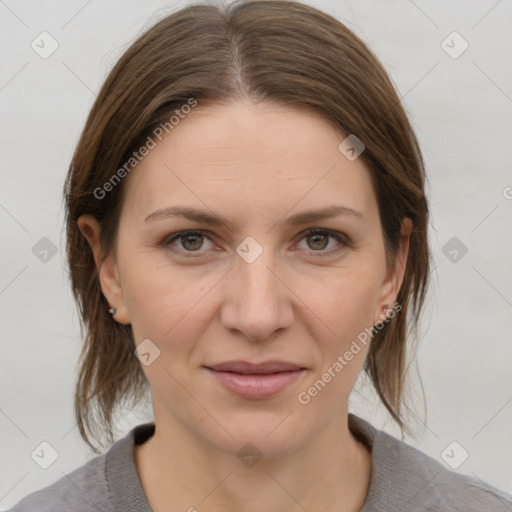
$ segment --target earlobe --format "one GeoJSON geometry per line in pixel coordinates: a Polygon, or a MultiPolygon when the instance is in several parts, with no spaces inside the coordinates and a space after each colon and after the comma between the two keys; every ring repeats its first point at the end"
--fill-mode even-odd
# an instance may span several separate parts
{"type": "Polygon", "coordinates": [[[131,323],[125,304],[124,297],[116,265],[111,256],[108,256],[103,262],[99,270],[99,277],[102,290],[110,306],[109,311],[118,323],[125,324],[126,325],[131,323]],[[114,308],[114,313],[112,310],[114,308]]]}
{"type": "Polygon", "coordinates": [[[87,241],[92,251],[98,272],[99,279],[102,292],[110,306],[109,311],[118,322],[122,324],[130,324],[130,319],[125,306],[124,298],[117,270],[116,263],[110,255],[103,259],[102,258],[100,240],[100,234],[101,226],[95,217],[89,214],[84,214],[78,219],[77,223],[80,230],[87,241]]]}
{"type": "Polygon", "coordinates": [[[397,257],[396,267],[393,273],[394,285],[394,291],[396,297],[398,295],[404,276],[408,257],[410,237],[413,227],[411,218],[405,218],[402,224],[400,248],[397,257]]]}
{"type": "Polygon", "coordinates": [[[374,320],[374,325],[378,323],[382,323],[384,319],[388,317],[390,311],[395,303],[401,287],[405,273],[409,250],[409,242],[413,226],[411,218],[405,218],[402,224],[400,246],[396,256],[394,268],[390,268],[383,284],[381,297],[376,314],[377,316],[374,320]]]}

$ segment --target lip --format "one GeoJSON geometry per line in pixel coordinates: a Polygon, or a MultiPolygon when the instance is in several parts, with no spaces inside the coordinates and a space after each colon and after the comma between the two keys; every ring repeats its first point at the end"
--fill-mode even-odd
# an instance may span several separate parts
{"type": "Polygon", "coordinates": [[[263,399],[268,398],[277,394],[285,389],[295,382],[307,369],[297,364],[280,361],[268,361],[256,364],[238,360],[236,361],[230,361],[210,366],[205,367],[216,379],[223,387],[232,393],[247,399],[263,399]]]}
{"type": "Polygon", "coordinates": [[[216,371],[227,372],[233,372],[243,374],[267,374],[305,369],[304,367],[298,364],[276,360],[270,360],[259,363],[253,363],[242,360],[232,360],[213,365],[206,366],[209,368],[216,371]]]}

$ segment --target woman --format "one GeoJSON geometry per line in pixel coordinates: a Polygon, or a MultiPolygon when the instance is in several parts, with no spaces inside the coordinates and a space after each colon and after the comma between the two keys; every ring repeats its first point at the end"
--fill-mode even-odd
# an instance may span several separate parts
{"type": "Polygon", "coordinates": [[[348,411],[348,397],[362,369],[368,374],[386,409],[405,432],[403,395],[407,334],[417,326],[427,288],[430,265],[424,167],[418,142],[387,74],[370,50],[340,22],[309,6],[289,1],[248,1],[221,7],[200,4],[189,6],[161,20],[130,47],[112,70],[95,102],[74,155],[65,186],[69,269],[85,333],[74,406],[82,438],[99,453],[92,441],[105,432],[112,442],[113,409],[127,398],[151,394],[155,422],[137,426],[108,450],[46,489],[27,496],[12,512],[52,510],[148,510],[272,511],[511,510],[512,497],[476,479],[454,473],[421,452],[383,432],[348,411]]]}

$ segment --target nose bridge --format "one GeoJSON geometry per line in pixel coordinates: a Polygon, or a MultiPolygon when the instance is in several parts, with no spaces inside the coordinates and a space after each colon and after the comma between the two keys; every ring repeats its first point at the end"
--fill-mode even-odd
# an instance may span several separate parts
{"type": "MultiPolygon", "coordinates": [[[[236,250],[239,257],[230,275],[230,291],[231,303],[223,305],[228,308],[224,313],[224,323],[227,328],[235,328],[243,332],[248,338],[257,339],[263,339],[271,336],[275,330],[290,324],[292,315],[290,303],[286,287],[275,274],[279,274],[273,249],[259,242],[253,237],[248,237],[239,244],[236,250]]],[[[267,235],[266,239],[269,244],[271,237],[267,235]]]]}
{"type": "Polygon", "coordinates": [[[264,299],[275,300],[278,292],[277,279],[275,275],[276,269],[275,257],[272,250],[269,246],[259,249],[255,246],[255,242],[246,242],[238,247],[237,253],[248,250],[244,255],[240,257],[241,261],[238,261],[236,270],[241,276],[242,285],[245,289],[244,296],[248,296],[253,300],[264,299]]]}

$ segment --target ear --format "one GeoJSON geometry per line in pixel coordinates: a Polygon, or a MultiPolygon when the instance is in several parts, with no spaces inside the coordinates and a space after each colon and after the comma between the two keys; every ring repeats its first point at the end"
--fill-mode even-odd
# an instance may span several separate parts
{"type": "Polygon", "coordinates": [[[89,214],[84,214],[79,217],[77,224],[82,234],[83,234],[91,248],[98,271],[101,289],[107,301],[111,307],[115,307],[117,311],[113,317],[117,321],[122,324],[130,324],[130,319],[126,308],[117,266],[115,260],[111,254],[102,261],[102,256],[100,242],[100,235],[101,227],[96,218],[89,214]]]}
{"type": "Polygon", "coordinates": [[[383,322],[389,315],[387,312],[394,304],[399,293],[405,272],[408,255],[410,237],[413,226],[411,218],[404,218],[402,225],[400,239],[400,244],[397,253],[394,268],[388,268],[386,277],[382,284],[381,293],[377,310],[375,314],[374,325],[383,322]]]}

